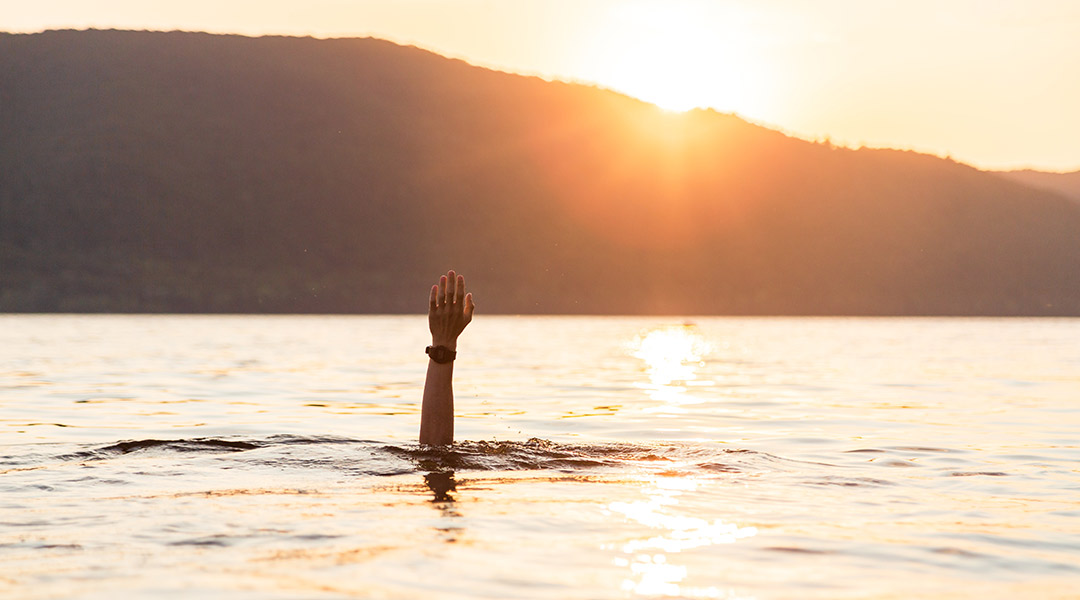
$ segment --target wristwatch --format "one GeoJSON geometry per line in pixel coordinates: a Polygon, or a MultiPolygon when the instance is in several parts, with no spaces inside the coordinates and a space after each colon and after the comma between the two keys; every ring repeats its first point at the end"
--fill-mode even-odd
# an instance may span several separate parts
{"type": "Polygon", "coordinates": [[[453,361],[456,357],[456,351],[451,350],[445,346],[440,345],[436,346],[427,346],[425,351],[436,363],[445,364],[453,361]]]}

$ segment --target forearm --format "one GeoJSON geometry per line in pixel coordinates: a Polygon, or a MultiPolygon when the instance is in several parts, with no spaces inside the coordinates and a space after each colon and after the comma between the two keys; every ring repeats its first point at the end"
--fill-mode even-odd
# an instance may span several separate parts
{"type": "Polygon", "coordinates": [[[419,440],[421,444],[438,445],[453,444],[454,426],[454,409],[452,384],[453,370],[453,361],[441,364],[429,359],[423,396],[419,440]]]}
{"type": "Polygon", "coordinates": [[[458,337],[471,320],[475,305],[470,294],[465,293],[464,277],[451,270],[430,290],[428,319],[432,340],[421,410],[421,421],[419,438],[420,444],[437,445],[448,445],[453,443],[454,429],[454,408],[452,383],[454,354],[456,350],[458,337]]]}

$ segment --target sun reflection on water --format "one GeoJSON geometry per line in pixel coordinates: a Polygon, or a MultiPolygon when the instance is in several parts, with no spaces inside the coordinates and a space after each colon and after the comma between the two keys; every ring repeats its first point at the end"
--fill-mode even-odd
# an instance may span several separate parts
{"type": "Polygon", "coordinates": [[[718,544],[729,544],[757,535],[756,527],[743,527],[718,519],[709,520],[678,513],[679,498],[683,493],[696,490],[701,483],[693,477],[657,477],[649,482],[644,491],[648,499],[632,502],[613,502],[607,505],[609,513],[622,515],[627,519],[656,531],[655,535],[629,540],[615,547],[623,554],[614,560],[615,565],[629,568],[632,576],[624,580],[621,587],[624,591],[644,596],[672,596],[702,598],[738,598],[730,591],[714,586],[692,586],[684,584],[690,574],[687,567],[669,559],[669,555],[718,544]]]}
{"type": "Polygon", "coordinates": [[[704,365],[703,358],[713,349],[693,324],[685,324],[680,326],[670,326],[652,330],[633,342],[631,355],[644,360],[648,382],[638,384],[659,406],[655,409],[678,413],[680,405],[698,403],[702,401],[688,394],[689,387],[711,385],[712,381],[699,381],[696,370],[704,365]]]}

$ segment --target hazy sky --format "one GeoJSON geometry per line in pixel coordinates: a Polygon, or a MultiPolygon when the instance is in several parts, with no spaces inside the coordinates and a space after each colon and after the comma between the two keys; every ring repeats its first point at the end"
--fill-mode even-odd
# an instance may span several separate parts
{"type": "Polygon", "coordinates": [[[0,31],[33,31],[55,28],[183,29],[255,35],[273,33],[326,37],[373,36],[413,44],[478,64],[552,78],[595,82],[674,109],[708,106],[810,138],[829,136],[835,143],[912,148],[953,157],[986,168],[1031,166],[1055,170],[1080,169],[1080,1],[1076,0],[204,0],[2,0],[0,31]]]}

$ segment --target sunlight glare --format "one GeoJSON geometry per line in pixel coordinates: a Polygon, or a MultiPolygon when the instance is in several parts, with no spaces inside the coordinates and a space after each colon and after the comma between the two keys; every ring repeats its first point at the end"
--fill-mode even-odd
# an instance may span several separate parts
{"type": "Polygon", "coordinates": [[[692,381],[696,379],[695,371],[704,355],[711,350],[710,346],[692,325],[682,325],[652,330],[637,342],[633,356],[642,359],[646,364],[646,369],[652,384],[659,386],[671,385],[676,382],[692,381]]]}
{"type": "Polygon", "coordinates": [[[693,549],[718,544],[731,544],[743,539],[754,537],[758,532],[755,527],[743,527],[718,519],[711,521],[683,514],[678,510],[679,496],[698,487],[698,482],[693,478],[657,478],[644,491],[648,499],[631,502],[613,502],[607,506],[609,511],[656,531],[656,535],[627,541],[619,549],[630,558],[615,563],[630,567],[632,577],[623,581],[622,590],[642,595],[707,598],[738,597],[714,587],[695,587],[683,585],[689,574],[687,567],[673,562],[668,558],[693,549]]]}
{"type": "Polygon", "coordinates": [[[669,326],[651,330],[643,337],[639,337],[631,347],[633,356],[644,361],[649,382],[638,384],[658,404],[645,411],[672,413],[684,412],[683,405],[703,402],[687,393],[690,386],[711,385],[711,381],[698,381],[696,369],[703,366],[703,357],[713,349],[692,325],[685,324],[680,326],[669,326]]]}
{"type": "Polygon", "coordinates": [[[639,0],[614,5],[606,21],[600,25],[596,41],[584,59],[589,78],[673,112],[683,112],[699,107],[711,107],[727,111],[748,110],[749,91],[758,86],[760,65],[752,65],[747,50],[750,43],[745,32],[745,16],[712,4],[688,0],[667,2],[639,0]]]}

